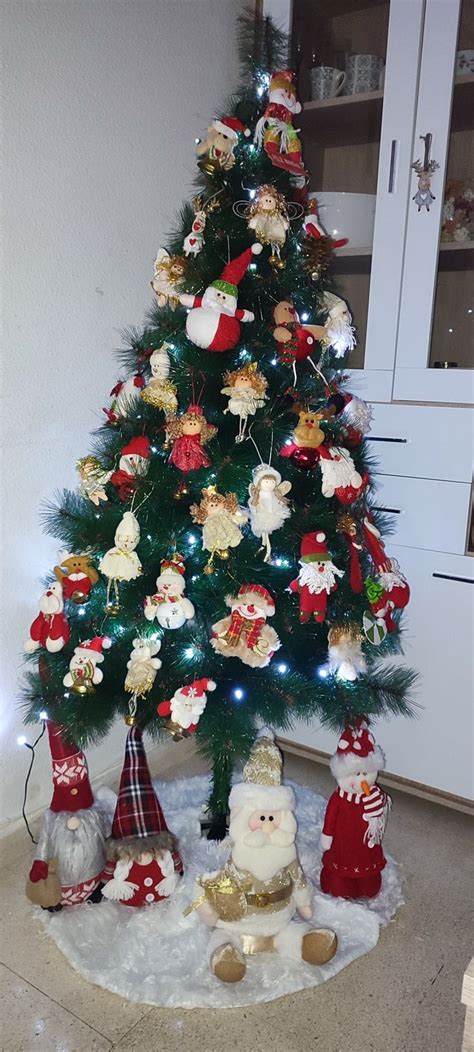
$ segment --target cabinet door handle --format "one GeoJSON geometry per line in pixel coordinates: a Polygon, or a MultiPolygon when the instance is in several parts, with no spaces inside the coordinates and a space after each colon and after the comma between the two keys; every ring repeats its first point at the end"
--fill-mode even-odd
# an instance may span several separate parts
{"type": "Polygon", "coordinates": [[[452,581],[474,585],[474,579],[470,579],[458,576],[440,573],[434,572],[432,575],[433,578],[452,581]]]}
{"type": "Polygon", "coordinates": [[[397,515],[402,513],[401,509],[392,508],[384,506],[379,506],[373,505],[373,509],[384,513],[395,514],[397,515]]]}
{"type": "Polygon", "coordinates": [[[401,444],[407,444],[409,440],[405,438],[390,437],[374,436],[371,435],[369,439],[370,442],[381,442],[401,444]]]}
{"type": "Polygon", "coordinates": [[[393,139],[391,143],[388,185],[388,193],[392,194],[395,190],[395,186],[396,168],[398,156],[398,149],[399,143],[397,139],[393,139]]]}

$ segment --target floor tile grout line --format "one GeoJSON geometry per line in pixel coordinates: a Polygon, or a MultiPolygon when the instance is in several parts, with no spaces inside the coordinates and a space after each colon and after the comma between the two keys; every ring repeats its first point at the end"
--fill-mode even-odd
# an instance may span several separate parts
{"type": "Polygon", "coordinates": [[[142,1023],[144,1019],[148,1017],[154,1010],[158,1006],[149,1005],[144,1013],[144,1015],[139,1018],[118,1040],[113,1042],[112,1048],[112,1052],[115,1049],[119,1049],[123,1041],[128,1038],[138,1025],[142,1023]]]}
{"type": "Polygon", "coordinates": [[[2,961],[1,963],[10,973],[35,990],[73,1018],[82,1023],[93,1031],[99,1036],[108,1041],[111,1049],[113,1048],[114,1041],[101,1031],[65,1006],[58,1001],[52,996],[40,988],[34,983],[24,977],[2,961]]]}

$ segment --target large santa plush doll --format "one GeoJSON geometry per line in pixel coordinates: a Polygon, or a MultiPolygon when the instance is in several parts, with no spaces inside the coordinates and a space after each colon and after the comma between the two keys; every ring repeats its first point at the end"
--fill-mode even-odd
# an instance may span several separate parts
{"type": "Polygon", "coordinates": [[[240,322],[250,322],[254,320],[254,313],[237,307],[238,286],[253,258],[262,251],[262,244],[255,243],[239,256],[229,262],[224,268],[220,277],[213,282],[205,291],[202,297],[185,294],[180,296],[180,303],[190,309],[186,321],[186,332],[190,341],[199,347],[217,352],[223,352],[236,346],[240,338],[240,322]]]}
{"type": "Polygon", "coordinates": [[[325,621],[327,606],[328,596],[337,589],[337,577],[341,577],[345,574],[333,562],[326,543],[326,535],[322,530],[304,534],[301,541],[301,557],[299,561],[301,567],[298,577],[290,583],[289,590],[298,593],[300,598],[300,623],[306,623],[313,617],[316,622],[321,623],[325,621]]]}
{"type": "Polygon", "coordinates": [[[102,800],[94,798],[89,779],[85,755],[66,735],[63,728],[48,720],[48,733],[52,759],[53,795],[49,809],[45,811],[41,833],[36,847],[34,861],[30,870],[26,891],[28,898],[34,903],[52,911],[58,910],[65,906],[75,906],[87,901],[99,901],[101,897],[101,878],[105,860],[105,839],[110,830],[112,806],[106,795],[102,800]]]}
{"type": "Polygon", "coordinates": [[[385,767],[385,758],[364,720],[355,727],[347,727],[339,740],[337,749],[330,761],[331,770],[338,784],[338,788],[329,799],[325,816],[321,841],[323,867],[320,878],[321,890],[334,896],[351,899],[375,897],[381,889],[381,874],[386,864],[382,843],[388,811],[391,803],[390,798],[376,783],[377,773],[385,767]]]}
{"type": "Polygon", "coordinates": [[[310,922],[312,915],[312,889],[301,868],[295,843],[297,827],[295,816],[295,797],[292,789],[281,784],[282,757],[269,730],[261,730],[253,746],[243,774],[243,781],[233,786],[229,799],[231,854],[221,871],[203,875],[198,882],[201,894],[196,903],[200,918],[213,929],[208,948],[211,971],[223,982],[237,982],[245,976],[247,955],[275,951],[285,957],[315,965],[324,964],[335,955],[338,939],[333,931],[314,927],[310,922]],[[305,923],[294,921],[297,912],[305,923]]]}
{"type": "Polygon", "coordinates": [[[169,831],[158,799],[153,788],[140,728],[133,725],[128,732],[124,763],[111,834],[106,846],[108,862],[103,874],[103,897],[131,907],[137,907],[158,903],[172,894],[183,871],[183,866],[176,837],[169,831]]]}

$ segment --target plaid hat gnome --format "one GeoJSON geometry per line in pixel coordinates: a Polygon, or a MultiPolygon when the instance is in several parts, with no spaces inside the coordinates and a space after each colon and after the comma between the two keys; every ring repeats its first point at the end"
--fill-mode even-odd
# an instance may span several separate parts
{"type": "Polygon", "coordinates": [[[172,894],[183,871],[183,866],[176,837],[168,829],[164,815],[152,784],[140,728],[133,725],[127,735],[125,756],[116,808],[113,820],[111,835],[106,844],[108,861],[104,874],[105,884],[103,890],[104,897],[134,907],[156,903],[172,894]]]}

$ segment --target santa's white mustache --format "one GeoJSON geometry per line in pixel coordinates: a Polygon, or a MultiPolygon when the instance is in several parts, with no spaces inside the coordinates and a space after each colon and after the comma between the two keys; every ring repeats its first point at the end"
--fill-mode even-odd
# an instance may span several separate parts
{"type": "Polygon", "coordinates": [[[287,847],[291,845],[294,841],[294,833],[277,828],[269,834],[265,833],[262,829],[257,829],[246,833],[242,840],[243,844],[247,846],[254,847],[276,846],[287,847]]]}

